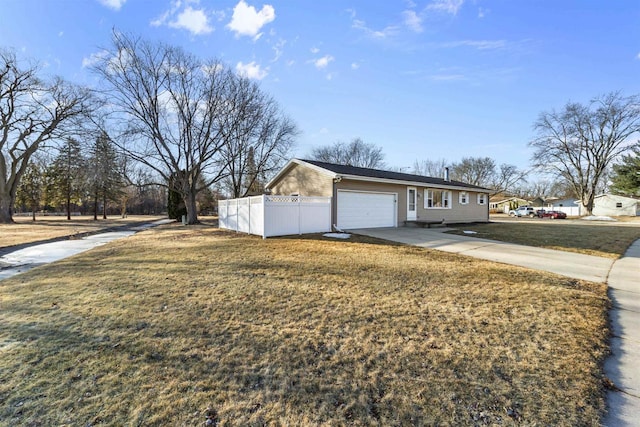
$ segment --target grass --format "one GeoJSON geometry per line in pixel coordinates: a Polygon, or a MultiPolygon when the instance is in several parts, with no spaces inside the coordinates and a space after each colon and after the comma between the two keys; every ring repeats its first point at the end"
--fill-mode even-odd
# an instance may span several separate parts
{"type": "Polygon", "coordinates": [[[386,244],[357,236],[354,241],[334,241],[319,237],[263,239],[224,232],[210,226],[184,227],[169,224],[0,282],[0,425],[149,425],[203,425],[206,413],[214,414],[221,426],[462,425],[598,425],[604,406],[602,362],[607,352],[607,298],[605,285],[573,280],[549,274],[412,247],[386,244]]]}
{"type": "Polygon", "coordinates": [[[56,216],[38,217],[35,222],[29,217],[20,216],[14,217],[15,224],[0,224],[0,248],[6,247],[66,236],[73,236],[89,232],[93,232],[116,226],[119,226],[142,221],[151,221],[161,218],[158,216],[143,216],[129,216],[125,219],[114,216],[106,220],[101,219],[94,221],[92,216],[84,216],[74,217],[70,220],[66,220],[66,216],[56,216]]]}
{"type": "Polygon", "coordinates": [[[531,246],[560,250],[616,259],[623,255],[628,248],[635,240],[640,239],[640,223],[636,226],[622,225],[600,224],[584,221],[580,223],[560,220],[538,220],[522,219],[517,221],[480,224],[450,225],[456,229],[455,234],[462,234],[466,230],[478,232],[467,236],[508,242],[531,246]]]}

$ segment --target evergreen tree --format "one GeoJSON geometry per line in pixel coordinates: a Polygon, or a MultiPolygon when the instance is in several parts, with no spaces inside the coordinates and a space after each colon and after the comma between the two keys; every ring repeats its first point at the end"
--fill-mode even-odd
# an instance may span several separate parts
{"type": "Polygon", "coordinates": [[[168,192],[167,207],[168,217],[171,219],[181,220],[182,216],[187,214],[187,211],[182,194],[177,187],[179,180],[176,173],[171,175],[168,185],[168,192]]]}
{"type": "Polygon", "coordinates": [[[622,162],[613,166],[613,171],[612,184],[611,188],[614,193],[629,196],[640,196],[640,147],[636,147],[631,150],[631,154],[622,156],[622,162]]]}
{"type": "Polygon", "coordinates": [[[124,185],[124,180],[120,173],[119,166],[118,157],[113,144],[108,135],[103,133],[96,140],[91,150],[89,161],[90,166],[89,179],[89,187],[93,201],[94,221],[97,217],[99,201],[102,201],[102,212],[103,220],[107,218],[106,211],[108,201],[117,200],[121,195],[124,185]]]}
{"type": "Polygon", "coordinates": [[[22,205],[31,210],[33,222],[36,220],[36,213],[39,209],[41,200],[44,192],[43,190],[44,184],[44,167],[33,157],[27,166],[17,189],[16,199],[19,204],[22,205]]]}
{"type": "Polygon", "coordinates": [[[67,214],[67,219],[71,220],[71,204],[80,204],[86,188],[86,161],[82,153],[82,148],[79,142],[75,139],[69,138],[61,148],[58,155],[54,160],[51,166],[47,171],[50,180],[49,182],[48,197],[49,201],[59,206],[64,206],[67,214]]]}

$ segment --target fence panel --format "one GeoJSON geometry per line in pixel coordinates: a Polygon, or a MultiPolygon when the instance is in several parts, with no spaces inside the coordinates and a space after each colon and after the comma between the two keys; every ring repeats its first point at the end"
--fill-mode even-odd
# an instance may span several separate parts
{"type": "Polygon", "coordinates": [[[258,196],[239,199],[224,200],[219,202],[219,227],[228,229],[258,235],[265,237],[309,233],[331,231],[331,199],[326,197],[272,196],[258,196]]]}
{"type": "Polygon", "coordinates": [[[580,213],[581,209],[580,206],[554,206],[550,209],[546,209],[548,210],[552,210],[564,212],[567,216],[580,216],[581,212],[580,213]]]}

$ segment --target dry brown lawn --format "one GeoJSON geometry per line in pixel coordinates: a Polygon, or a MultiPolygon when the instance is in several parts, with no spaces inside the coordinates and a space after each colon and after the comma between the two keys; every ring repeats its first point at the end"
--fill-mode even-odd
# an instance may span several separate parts
{"type": "Polygon", "coordinates": [[[318,237],[263,239],[219,231],[211,226],[183,227],[169,224],[0,282],[0,425],[140,425],[157,426],[202,425],[208,407],[222,426],[509,425],[598,425],[604,406],[602,361],[608,350],[607,298],[605,286],[480,260],[357,237],[352,241],[334,241],[318,237]]]}
{"type": "Polygon", "coordinates": [[[464,229],[478,232],[467,236],[508,242],[538,247],[581,253],[615,259],[623,255],[628,248],[635,240],[640,239],[640,222],[635,225],[627,225],[599,224],[587,221],[542,220],[536,219],[522,218],[522,219],[506,222],[496,222],[480,224],[450,225],[456,229],[455,234],[463,234],[464,229]]]}
{"type": "Polygon", "coordinates": [[[70,220],[66,220],[66,216],[54,216],[38,217],[35,222],[29,217],[20,216],[14,217],[15,224],[0,224],[0,248],[67,236],[73,236],[89,232],[94,232],[115,226],[119,226],[142,221],[152,221],[162,218],[158,216],[132,216],[123,219],[119,217],[113,216],[105,220],[100,219],[96,221],[93,220],[93,216],[84,216],[74,217],[70,220]]]}

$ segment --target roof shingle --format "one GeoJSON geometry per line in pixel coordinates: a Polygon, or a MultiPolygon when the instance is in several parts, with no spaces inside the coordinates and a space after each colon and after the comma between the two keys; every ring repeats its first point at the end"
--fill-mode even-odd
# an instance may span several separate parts
{"type": "Polygon", "coordinates": [[[340,175],[350,175],[362,177],[376,178],[410,182],[415,182],[443,186],[451,186],[462,187],[472,189],[489,190],[485,188],[453,180],[447,181],[442,178],[438,178],[397,172],[343,165],[324,162],[315,160],[299,159],[302,161],[327,170],[340,175]]]}

